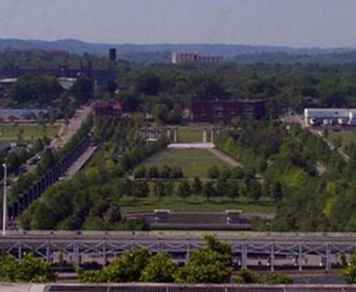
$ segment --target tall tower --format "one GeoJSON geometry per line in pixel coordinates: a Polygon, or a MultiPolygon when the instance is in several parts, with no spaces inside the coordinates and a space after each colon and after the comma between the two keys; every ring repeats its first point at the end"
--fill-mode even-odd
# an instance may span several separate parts
{"type": "Polygon", "coordinates": [[[117,55],[116,50],[115,48],[111,48],[109,51],[109,58],[111,62],[116,62],[117,55]]]}
{"type": "Polygon", "coordinates": [[[172,52],[171,59],[171,63],[173,64],[177,64],[177,53],[176,52],[172,52]]]}

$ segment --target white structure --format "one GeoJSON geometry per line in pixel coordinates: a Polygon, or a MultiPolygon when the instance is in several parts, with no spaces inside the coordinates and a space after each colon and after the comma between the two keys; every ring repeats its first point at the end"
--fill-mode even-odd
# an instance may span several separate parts
{"type": "Polygon", "coordinates": [[[60,78],[57,78],[58,83],[60,84],[62,88],[66,90],[70,90],[76,82],[77,80],[77,78],[62,77],[58,77],[60,78]]]}
{"type": "Polygon", "coordinates": [[[346,126],[356,126],[356,109],[334,108],[310,108],[304,110],[304,121],[306,126],[331,126],[335,125],[346,126]]]}
{"type": "Polygon", "coordinates": [[[214,149],[215,147],[216,146],[212,143],[171,143],[173,144],[169,144],[168,147],[170,149],[214,149]]]}

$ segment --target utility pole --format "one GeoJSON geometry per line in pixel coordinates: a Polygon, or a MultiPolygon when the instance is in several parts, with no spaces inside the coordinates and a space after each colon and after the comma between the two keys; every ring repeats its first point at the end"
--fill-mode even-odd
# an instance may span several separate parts
{"type": "Polygon", "coordinates": [[[3,190],[3,222],[2,235],[5,236],[6,236],[7,210],[7,166],[5,163],[2,165],[4,169],[4,173],[3,182],[4,183],[3,190]]]}

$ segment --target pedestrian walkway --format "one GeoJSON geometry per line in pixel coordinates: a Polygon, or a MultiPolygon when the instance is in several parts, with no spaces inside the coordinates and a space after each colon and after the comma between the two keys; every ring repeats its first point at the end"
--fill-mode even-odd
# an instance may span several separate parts
{"type": "Polygon", "coordinates": [[[214,148],[210,149],[208,149],[209,151],[221,160],[225,162],[231,166],[234,167],[242,167],[242,164],[238,162],[229,156],[228,156],[222,152],[214,148]]]}
{"type": "Polygon", "coordinates": [[[68,179],[72,178],[86,163],[92,156],[95,152],[97,150],[97,146],[89,146],[87,150],[80,156],[66,172],[65,174],[65,178],[68,179]]]}

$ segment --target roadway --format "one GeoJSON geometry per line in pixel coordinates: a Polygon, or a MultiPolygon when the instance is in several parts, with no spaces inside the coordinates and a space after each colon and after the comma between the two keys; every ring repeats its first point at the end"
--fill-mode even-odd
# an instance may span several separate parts
{"type": "Polygon", "coordinates": [[[18,240],[37,239],[44,239],[63,240],[67,239],[86,240],[131,240],[135,239],[150,240],[175,240],[179,241],[192,240],[201,240],[207,234],[213,234],[222,240],[261,241],[269,241],[282,242],[280,241],[293,242],[299,241],[308,242],[354,242],[356,247],[356,233],[338,233],[316,232],[311,233],[285,232],[281,233],[277,232],[223,231],[209,232],[211,231],[137,231],[133,232],[119,231],[7,231],[6,236],[0,237],[0,243],[4,240],[14,239],[18,240]]]}

